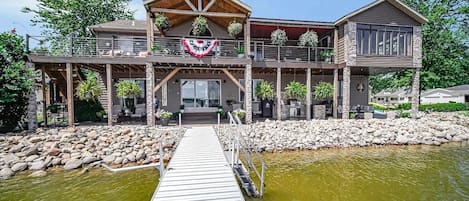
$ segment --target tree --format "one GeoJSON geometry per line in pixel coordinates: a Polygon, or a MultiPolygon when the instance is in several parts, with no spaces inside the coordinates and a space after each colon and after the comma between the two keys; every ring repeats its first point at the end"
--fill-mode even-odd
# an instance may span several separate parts
{"type": "MultiPolygon", "coordinates": [[[[444,88],[457,85],[465,84],[469,84],[469,56],[468,52],[469,46],[469,30],[468,26],[469,18],[469,1],[465,0],[430,0],[426,1],[418,0],[405,0],[404,2],[427,18],[430,21],[422,27],[423,56],[421,82],[421,89],[424,90],[432,88],[444,88]]],[[[371,77],[370,82],[375,92],[387,85],[394,88],[410,86],[412,74],[409,71],[371,77]]]]}
{"type": "Polygon", "coordinates": [[[45,29],[43,33],[45,35],[52,35],[67,36],[71,34],[78,37],[83,37],[90,36],[93,34],[86,28],[90,26],[120,19],[133,19],[134,12],[129,9],[128,4],[131,0],[38,0],[37,9],[26,7],[21,10],[26,13],[33,13],[34,17],[31,21],[33,25],[37,26],[38,25],[45,29]]]}
{"type": "Polygon", "coordinates": [[[86,74],[86,80],[80,82],[76,89],[76,95],[80,101],[97,101],[101,95],[102,91],[98,84],[98,75],[96,72],[92,71],[87,71],[86,74]]]}
{"type": "Polygon", "coordinates": [[[5,32],[0,34],[0,115],[0,132],[6,132],[14,130],[17,126],[19,121],[26,115],[29,94],[34,80],[34,71],[31,69],[26,67],[25,63],[26,57],[25,45],[23,39],[13,32],[5,32]]]}

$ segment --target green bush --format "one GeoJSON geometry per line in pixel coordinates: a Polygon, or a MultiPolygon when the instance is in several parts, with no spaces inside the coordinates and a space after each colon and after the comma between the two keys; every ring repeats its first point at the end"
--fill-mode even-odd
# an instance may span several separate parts
{"type": "Polygon", "coordinates": [[[35,75],[33,70],[25,66],[26,56],[25,45],[23,39],[14,33],[12,32],[5,32],[0,34],[0,111],[0,133],[12,131],[17,127],[18,123],[26,114],[28,102],[28,98],[30,91],[32,88],[35,75]]]}
{"type": "Polygon", "coordinates": [[[399,113],[399,117],[402,118],[410,118],[411,115],[410,112],[405,112],[401,110],[399,113]]]}
{"type": "Polygon", "coordinates": [[[466,111],[467,109],[467,105],[463,103],[438,103],[436,104],[423,104],[419,106],[419,110],[422,111],[429,110],[435,112],[449,112],[462,111],[466,111]]]}
{"type": "Polygon", "coordinates": [[[104,109],[99,101],[84,101],[76,100],[74,104],[75,108],[75,120],[79,122],[90,121],[96,121],[101,120],[97,118],[97,113],[99,113],[103,114],[104,109]]]}
{"type": "Polygon", "coordinates": [[[401,103],[403,104],[399,104],[397,107],[398,110],[410,110],[412,105],[411,103],[401,103]]]}

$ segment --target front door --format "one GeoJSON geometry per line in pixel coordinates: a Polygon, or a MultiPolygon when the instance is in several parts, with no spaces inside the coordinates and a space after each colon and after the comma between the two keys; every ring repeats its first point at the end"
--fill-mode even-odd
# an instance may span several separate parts
{"type": "Polygon", "coordinates": [[[211,112],[215,111],[221,104],[221,85],[220,80],[213,80],[191,79],[182,79],[181,82],[181,105],[184,105],[185,111],[190,112],[211,112]]]}

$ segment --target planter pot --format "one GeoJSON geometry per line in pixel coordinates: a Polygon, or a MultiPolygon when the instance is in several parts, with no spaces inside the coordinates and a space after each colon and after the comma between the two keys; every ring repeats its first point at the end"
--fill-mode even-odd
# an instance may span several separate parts
{"type": "Polygon", "coordinates": [[[160,119],[161,125],[164,126],[168,126],[169,124],[170,119],[160,119]]]}
{"type": "Polygon", "coordinates": [[[314,119],[325,119],[326,117],[326,105],[314,105],[313,109],[314,111],[313,110],[314,116],[313,114],[314,119]]]}
{"type": "Polygon", "coordinates": [[[273,114],[273,101],[271,100],[263,99],[261,102],[261,109],[262,117],[268,118],[272,118],[273,114]]]}

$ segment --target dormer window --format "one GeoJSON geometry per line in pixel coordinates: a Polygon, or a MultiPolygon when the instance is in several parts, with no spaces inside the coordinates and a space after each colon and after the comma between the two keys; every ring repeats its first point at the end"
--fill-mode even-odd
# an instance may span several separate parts
{"type": "Polygon", "coordinates": [[[357,24],[357,55],[374,55],[397,56],[412,56],[412,43],[413,27],[392,26],[376,25],[361,24],[357,24]]]}

